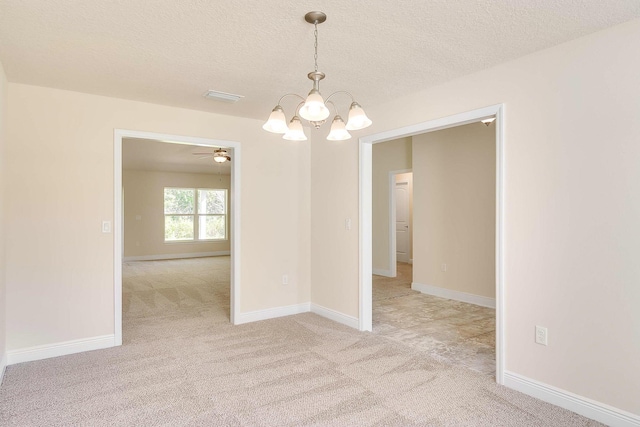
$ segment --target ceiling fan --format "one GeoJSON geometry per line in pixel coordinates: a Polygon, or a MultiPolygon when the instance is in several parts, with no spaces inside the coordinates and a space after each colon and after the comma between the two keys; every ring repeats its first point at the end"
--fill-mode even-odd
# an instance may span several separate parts
{"type": "Polygon", "coordinates": [[[217,148],[213,153],[209,152],[196,152],[191,154],[206,157],[213,156],[213,160],[218,163],[223,163],[227,161],[231,161],[231,158],[226,150],[222,148],[217,148]]]}

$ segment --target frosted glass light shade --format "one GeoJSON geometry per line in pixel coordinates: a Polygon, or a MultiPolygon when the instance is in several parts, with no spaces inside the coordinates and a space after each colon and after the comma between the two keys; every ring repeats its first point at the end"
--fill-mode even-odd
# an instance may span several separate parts
{"type": "Polygon", "coordinates": [[[345,128],[345,124],[342,118],[338,115],[336,115],[333,120],[330,132],[328,136],[327,135],[327,140],[337,141],[342,140],[350,139],[352,137],[349,133],[345,128]]]}
{"type": "Polygon", "coordinates": [[[346,130],[358,130],[363,129],[371,125],[372,121],[367,117],[364,111],[361,106],[357,102],[353,102],[350,107],[348,119],[346,126],[346,130]]]}
{"type": "Polygon", "coordinates": [[[330,114],[329,108],[327,108],[321,95],[317,90],[313,89],[309,93],[308,97],[306,99],[304,104],[299,111],[299,115],[303,118],[309,121],[321,121],[326,119],[330,114]]]}
{"type": "Polygon", "coordinates": [[[302,124],[298,116],[294,116],[291,120],[288,127],[288,131],[283,135],[283,139],[297,141],[302,141],[307,140],[307,138],[303,131],[302,124]]]}
{"type": "Polygon", "coordinates": [[[288,129],[284,112],[281,106],[277,105],[272,111],[267,122],[262,126],[264,130],[274,133],[282,134],[287,133],[288,129]]]}

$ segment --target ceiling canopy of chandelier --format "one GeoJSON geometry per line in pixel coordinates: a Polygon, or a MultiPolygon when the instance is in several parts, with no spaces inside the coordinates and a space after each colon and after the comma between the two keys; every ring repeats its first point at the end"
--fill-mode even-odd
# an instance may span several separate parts
{"type": "Polygon", "coordinates": [[[267,122],[263,125],[263,129],[273,133],[284,134],[283,139],[301,141],[307,139],[302,127],[301,117],[306,120],[317,129],[325,123],[331,112],[327,104],[331,105],[335,111],[335,115],[332,121],[330,133],[327,137],[328,140],[345,140],[351,138],[349,131],[364,129],[372,124],[362,108],[354,99],[350,93],[345,91],[337,91],[328,96],[325,101],[320,92],[320,81],[325,78],[325,74],[319,71],[317,63],[318,38],[317,25],[326,21],[326,14],[318,11],[312,11],[305,15],[305,21],[315,26],[314,35],[315,39],[314,50],[314,56],[315,70],[308,74],[308,78],[313,81],[313,87],[306,98],[293,93],[283,95],[273,109],[267,122]],[[338,108],[331,98],[338,94],[345,94],[352,98],[346,125],[338,112],[338,108]],[[301,101],[297,106],[295,112],[288,125],[284,110],[280,104],[284,98],[289,96],[298,97],[301,101]]]}

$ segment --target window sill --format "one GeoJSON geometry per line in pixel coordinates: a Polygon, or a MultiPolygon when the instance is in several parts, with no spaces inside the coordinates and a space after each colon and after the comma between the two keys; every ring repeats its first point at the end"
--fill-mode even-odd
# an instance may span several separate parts
{"type": "Polygon", "coordinates": [[[165,241],[162,243],[170,245],[179,244],[192,244],[211,243],[226,242],[229,240],[227,239],[210,239],[206,240],[185,240],[165,241]]]}

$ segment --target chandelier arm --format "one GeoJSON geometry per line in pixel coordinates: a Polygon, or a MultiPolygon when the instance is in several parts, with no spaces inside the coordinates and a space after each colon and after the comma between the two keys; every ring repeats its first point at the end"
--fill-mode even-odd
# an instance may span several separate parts
{"type": "Polygon", "coordinates": [[[290,96],[294,96],[302,100],[304,104],[305,98],[297,94],[293,93],[289,93],[284,95],[279,99],[277,105],[280,105],[282,100],[287,97],[290,96]]]}
{"type": "Polygon", "coordinates": [[[336,105],[333,101],[329,101],[328,98],[326,102],[325,100],[325,104],[331,104],[333,107],[335,111],[336,115],[339,115],[339,113],[338,109],[336,105]]]}
{"type": "Polygon", "coordinates": [[[337,91],[333,93],[326,98],[326,102],[328,102],[330,98],[337,94],[341,94],[342,93],[346,94],[350,97],[352,102],[356,101],[355,100],[352,94],[346,91],[337,91]]]}

